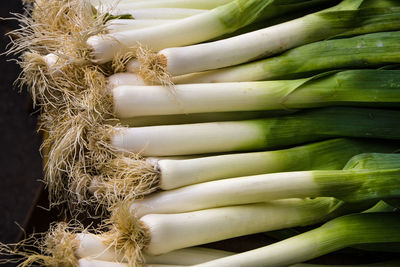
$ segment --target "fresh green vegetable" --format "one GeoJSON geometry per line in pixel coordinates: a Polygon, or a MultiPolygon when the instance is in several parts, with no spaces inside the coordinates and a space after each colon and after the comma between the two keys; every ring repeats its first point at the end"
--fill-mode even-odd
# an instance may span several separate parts
{"type": "Polygon", "coordinates": [[[309,44],[292,49],[278,56],[241,65],[205,72],[179,76],[173,79],[174,84],[187,83],[235,82],[242,81],[248,81],[284,79],[299,77],[306,77],[310,75],[334,69],[353,68],[374,68],[391,64],[396,64],[400,62],[400,56],[398,52],[400,45],[398,41],[400,37],[400,32],[396,31],[394,32],[380,32],[357,36],[355,37],[322,41],[309,44]]]}
{"type": "MultiPolygon", "coordinates": [[[[337,216],[362,209],[366,205],[361,205],[357,208],[349,210],[344,203],[332,198],[323,198],[309,199],[289,199],[248,205],[230,206],[184,213],[168,214],[149,214],[140,218],[139,222],[137,222],[135,210],[127,208],[120,208],[114,211],[113,218],[118,221],[124,220],[144,229],[144,236],[135,236],[139,229],[132,232],[132,228],[118,228],[120,236],[128,235],[138,239],[138,246],[143,247],[146,254],[159,255],[179,249],[249,234],[295,226],[308,225],[327,220],[328,218],[337,216]]],[[[84,239],[93,237],[82,235],[80,249],[76,252],[79,257],[97,257],[91,245],[84,239]]],[[[125,258],[131,258],[129,254],[125,254],[125,258]]],[[[101,241],[102,237],[98,235],[97,240],[101,241]]],[[[109,249],[107,253],[113,250],[109,249]]]]}
{"type": "Polygon", "coordinates": [[[357,244],[393,242],[400,242],[400,218],[399,214],[393,213],[383,213],[385,214],[371,213],[350,215],[338,218],[331,221],[318,228],[302,234],[273,244],[268,246],[201,264],[195,266],[202,267],[215,266],[222,267],[227,266],[266,267],[270,266],[273,267],[286,266],[308,260],[340,249],[346,247],[357,244]]]}
{"type": "Polygon", "coordinates": [[[400,70],[350,70],[339,72],[330,72],[309,78],[294,80],[224,83],[191,84],[175,85],[173,93],[165,86],[118,86],[113,88],[114,111],[117,117],[124,118],[139,116],[147,116],[212,112],[250,111],[265,110],[279,110],[330,106],[335,105],[358,106],[372,106],[400,107],[400,70]]]}
{"type": "Polygon", "coordinates": [[[336,137],[352,137],[394,139],[400,139],[400,128],[396,126],[400,118],[400,111],[388,110],[338,107],[304,111],[291,115],[255,120],[227,122],[206,123],[128,128],[116,128],[116,132],[112,138],[111,142],[115,147],[148,156],[164,156],[197,154],[236,151],[248,151],[275,148],[336,137]]]}
{"type": "MultiPolygon", "coordinates": [[[[148,159],[147,162],[155,167],[156,173],[156,178],[152,180],[145,188],[150,188],[168,190],[199,183],[235,177],[289,171],[312,170],[327,170],[342,169],[350,157],[360,153],[371,151],[388,152],[392,152],[396,143],[388,142],[348,139],[334,139],[282,150],[232,154],[200,157],[178,158],[172,158],[148,159]]],[[[115,193],[115,188],[126,188],[117,193],[119,196],[124,198],[138,194],[138,190],[132,190],[135,186],[138,178],[134,177],[126,177],[122,179],[111,178],[106,184],[99,181],[93,181],[90,187],[90,191],[94,194],[98,192],[109,192],[109,194],[115,193]]],[[[118,166],[126,165],[127,170],[136,168],[137,162],[125,158],[116,160],[110,164],[118,166]]],[[[142,185],[146,183],[142,180],[142,185]]]]}
{"type": "Polygon", "coordinates": [[[155,193],[141,200],[134,202],[131,207],[140,216],[152,213],[174,213],[226,206],[290,198],[317,197],[333,197],[348,202],[357,202],[369,200],[378,200],[384,198],[400,197],[400,168],[385,170],[351,170],[317,171],[287,172],[242,177],[213,181],[155,193]]]}

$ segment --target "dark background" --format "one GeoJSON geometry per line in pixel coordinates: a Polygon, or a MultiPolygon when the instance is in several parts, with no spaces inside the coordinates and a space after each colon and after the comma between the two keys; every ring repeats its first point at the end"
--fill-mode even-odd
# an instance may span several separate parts
{"type": "MultiPolygon", "coordinates": [[[[19,226],[23,227],[27,226],[29,219],[33,213],[33,209],[41,191],[42,183],[39,181],[42,177],[42,168],[41,157],[39,153],[39,149],[41,141],[40,135],[36,132],[37,120],[37,112],[33,109],[29,94],[24,90],[20,93],[18,87],[13,85],[20,72],[18,65],[12,61],[13,56],[9,56],[1,55],[0,62],[0,143],[1,147],[0,152],[0,242],[8,243],[18,241],[22,236],[22,232],[19,226]]],[[[10,13],[22,13],[22,7],[21,1],[3,0],[0,9],[0,18],[8,18],[12,16],[10,13]]],[[[4,53],[10,38],[4,35],[18,26],[17,22],[13,20],[0,20],[1,40],[1,44],[0,53],[4,53]]]]}

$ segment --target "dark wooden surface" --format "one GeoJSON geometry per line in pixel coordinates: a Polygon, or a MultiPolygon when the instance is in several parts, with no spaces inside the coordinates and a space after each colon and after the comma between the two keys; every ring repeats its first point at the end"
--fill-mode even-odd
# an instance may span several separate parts
{"type": "MultiPolygon", "coordinates": [[[[19,74],[20,70],[15,62],[6,62],[13,58],[1,55],[0,62],[0,97],[1,101],[0,108],[0,190],[0,242],[14,242],[20,239],[22,232],[18,225],[25,227],[32,213],[42,185],[38,180],[42,178],[42,173],[41,158],[39,152],[39,148],[41,140],[40,136],[36,133],[37,117],[32,108],[32,103],[29,96],[26,92],[19,93],[17,88],[13,84],[19,74]]],[[[0,7],[0,17],[4,18],[11,17],[10,12],[22,12],[22,8],[21,1],[7,0],[3,0],[0,7]]],[[[1,40],[1,45],[0,52],[3,53],[9,40],[5,34],[15,28],[18,24],[14,21],[6,20],[0,20],[1,40]]]]}

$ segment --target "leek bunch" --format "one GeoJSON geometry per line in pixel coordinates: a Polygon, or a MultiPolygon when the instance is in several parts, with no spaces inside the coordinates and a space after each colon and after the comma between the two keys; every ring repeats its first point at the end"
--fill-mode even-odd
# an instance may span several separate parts
{"type": "MultiPolygon", "coordinates": [[[[393,252],[398,248],[400,220],[396,207],[400,198],[400,163],[398,151],[400,144],[400,73],[399,69],[400,5],[397,1],[359,0],[220,0],[216,1],[182,0],[84,0],[42,0],[33,2],[30,16],[19,18],[24,27],[14,32],[20,38],[12,45],[11,52],[24,52],[19,62],[23,68],[22,83],[27,85],[42,114],[41,127],[49,133],[42,146],[46,149],[45,180],[49,188],[52,205],[62,201],[77,209],[69,213],[83,212],[88,204],[101,213],[101,230],[59,223],[44,237],[40,255],[20,252],[26,259],[21,266],[37,263],[47,266],[163,266],[308,266],[303,262],[346,247],[359,246],[374,250],[385,243],[393,252]],[[212,250],[197,247],[208,243],[251,234],[285,229],[306,225],[310,230],[261,248],[241,253],[212,250]]],[[[19,253],[5,245],[0,253],[19,253]]],[[[377,266],[396,266],[399,261],[389,261],[377,266]]]]}

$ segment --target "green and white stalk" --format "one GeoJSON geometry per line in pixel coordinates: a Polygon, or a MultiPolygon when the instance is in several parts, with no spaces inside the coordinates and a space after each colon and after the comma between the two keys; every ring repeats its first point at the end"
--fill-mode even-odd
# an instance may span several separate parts
{"type": "MultiPolygon", "coordinates": [[[[354,213],[355,207],[359,210],[363,209],[361,205],[368,209],[362,211],[361,213],[371,213],[376,212],[374,213],[391,212],[396,212],[395,208],[394,208],[381,200],[377,202],[375,201],[351,203],[346,203],[348,211],[343,213],[349,214],[354,213]],[[351,204],[354,205],[352,208],[351,204]]],[[[266,232],[264,234],[277,240],[281,240],[289,238],[297,235],[304,232],[301,228],[288,228],[274,231],[266,232]]],[[[335,216],[330,217],[334,218],[335,216]]]]}
{"type": "Polygon", "coordinates": [[[400,111],[388,110],[337,107],[304,111],[291,115],[255,120],[177,125],[172,125],[126,128],[117,128],[111,140],[112,145],[118,148],[141,154],[145,156],[162,156],[185,155],[269,149],[325,139],[336,137],[353,137],[378,138],[396,140],[400,140],[400,128],[396,126],[400,118],[400,111]]]}
{"type": "Polygon", "coordinates": [[[388,143],[364,141],[352,139],[335,139],[331,140],[315,143],[282,150],[222,155],[178,160],[174,159],[161,159],[152,163],[160,174],[158,183],[158,187],[164,190],[168,190],[199,183],[236,177],[281,172],[309,170],[329,170],[342,169],[348,160],[355,155],[368,151],[373,151],[390,152],[394,150],[393,144],[388,143]]]}
{"type": "Polygon", "coordinates": [[[400,25],[398,22],[400,15],[399,9],[394,9],[380,10],[382,9],[357,10],[364,0],[345,0],[336,6],[293,20],[248,33],[229,38],[208,43],[182,47],[167,48],[159,51],[157,55],[166,71],[173,76],[219,68],[235,65],[261,58],[268,57],[298,46],[330,38],[339,34],[350,32],[355,32],[359,34],[383,31],[400,30],[400,25]]]}
{"type": "MultiPolygon", "coordinates": [[[[146,242],[139,246],[144,248],[143,253],[150,255],[159,255],[171,252],[183,248],[250,234],[296,226],[302,226],[312,224],[326,220],[332,216],[337,216],[344,213],[349,212],[349,210],[344,203],[332,198],[319,198],[315,199],[289,199],[270,202],[246,205],[217,208],[185,213],[171,214],[151,214],[144,216],[139,219],[139,225],[143,228],[146,236],[138,242],[146,242]]],[[[89,248],[89,244],[83,239],[80,241],[82,249],[77,251],[78,257],[93,257],[95,250],[89,248]]],[[[131,215],[122,219],[131,220],[136,216],[133,210],[131,215]]],[[[101,241],[101,236],[91,236],[91,243],[96,238],[101,241]]],[[[121,235],[132,235],[132,233],[125,232],[121,235]]],[[[163,258],[163,263],[169,263],[171,262],[163,258]]],[[[127,259],[132,255],[127,255],[122,252],[127,259]]],[[[127,229],[121,229],[121,231],[127,231],[127,229]]],[[[183,264],[180,259],[179,264],[183,264]]]]}
{"type": "MultiPolygon", "coordinates": [[[[150,175],[154,178],[140,182],[143,188],[151,188],[153,192],[158,189],[169,190],[189,185],[230,178],[278,172],[309,170],[330,170],[341,169],[351,157],[360,153],[373,151],[386,152],[393,152],[397,144],[392,142],[383,142],[374,140],[374,142],[352,139],[335,139],[283,150],[222,155],[185,156],[173,157],[147,158],[143,164],[150,167],[144,175],[150,175]]],[[[90,185],[89,190],[93,195],[97,195],[101,192],[111,192],[107,195],[115,194],[125,199],[133,197],[140,192],[140,189],[132,190],[137,183],[137,177],[129,172],[137,167],[137,162],[123,158],[111,162],[112,166],[124,167],[128,174],[124,179],[116,178],[110,178],[107,183],[94,179],[90,185]],[[117,192],[115,188],[125,188],[117,192]]]]}
{"type": "Polygon", "coordinates": [[[172,81],[176,84],[187,83],[204,83],[233,82],[284,79],[299,77],[304,77],[334,69],[357,68],[368,68],[400,63],[399,45],[400,32],[396,31],[394,32],[386,32],[374,33],[348,38],[329,40],[317,42],[294,48],[280,55],[273,57],[241,65],[215,70],[179,76],[175,77],[172,81]]]}
{"type": "Polygon", "coordinates": [[[315,0],[311,1],[307,0],[298,1],[292,0],[288,1],[278,0],[236,0],[227,4],[198,15],[189,17],[176,22],[144,29],[120,32],[103,35],[93,36],[88,39],[87,44],[92,52],[93,61],[97,63],[104,63],[113,59],[114,55],[119,54],[123,54],[128,51],[135,51],[139,43],[147,47],[153,51],[158,51],[164,48],[176,46],[180,46],[198,43],[232,32],[253,22],[261,16],[266,19],[276,17],[288,12],[309,7],[328,2],[327,0],[315,0]]]}
{"type": "Polygon", "coordinates": [[[288,239],[273,244],[268,246],[242,253],[194,266],[199,267],[226,267],[230,266],[263,267],[276,267],[285,266],[309,260],[328,253],[350,246],[357,244],[393,242],[400,242],[400,216],[396,213],[382,214],[375,213],[371,214],[357,214],[344,216],[333,220],[325,224],[318,228],[288,239]]]}
{"type": "MultiPolygon", "coordinates": [[[[305,79],[272,81],[224,83],[183,84],[174,86],[173,93],[165,86],[134,86],[120,85],[112,89],[114,108],[114,112],[118,118],[126,118],[138,116],[149,116],[211,112],[252,111],[261,110],[276,110],[310,108],[336,105],[365,106],[400,106],[400,70],[352,70],[340,72],[330,72],[305,79]]],[[[113,84],[117,83],[113,80],[113,84]]]]}
{"type": "Polygon", "coordinates": [[[111,33],[124,31],[129,30],[140,29],[147,28],[164,24],[170,23],[175,21],[176,20],[156,19],[144,19],[140,20],[134,19],[116,19],[112,20],[109,20],[106,24],[107,31],[111,33]]]}
{"type": "Polygon", "coordinates": [[[178,249],[227,239],[240,236],[297,226],[302,226],[314,224],[325,220],[331,216],[337,216],[348,210],[344,207],[342,202],[332,198],[319,198],[315,199],[292,199],[273,201],[268,203],[264,203],[236,206],[231,206],[213,209],[209,209],[185,213],[169,214],[148,214],[139,219],[149,231],[149,240],[145,246],[144,252],[148,254],[152,254],[156,255],[166,253],[178,249]]]}
{"type": "Polygon", "coordinates": [[[396,197],[400,197],[400,169],[390,169],[388,170],[330,170],[285,172],[241,177],[212,181],[171,190],[158,192],[131,204],[131,209],[136,211],[138,216],[155,213],[177,213],[232,205],[236,205],[290,198],[319,197],[333,197],[348,202],[355,202],[396,197]]]}

